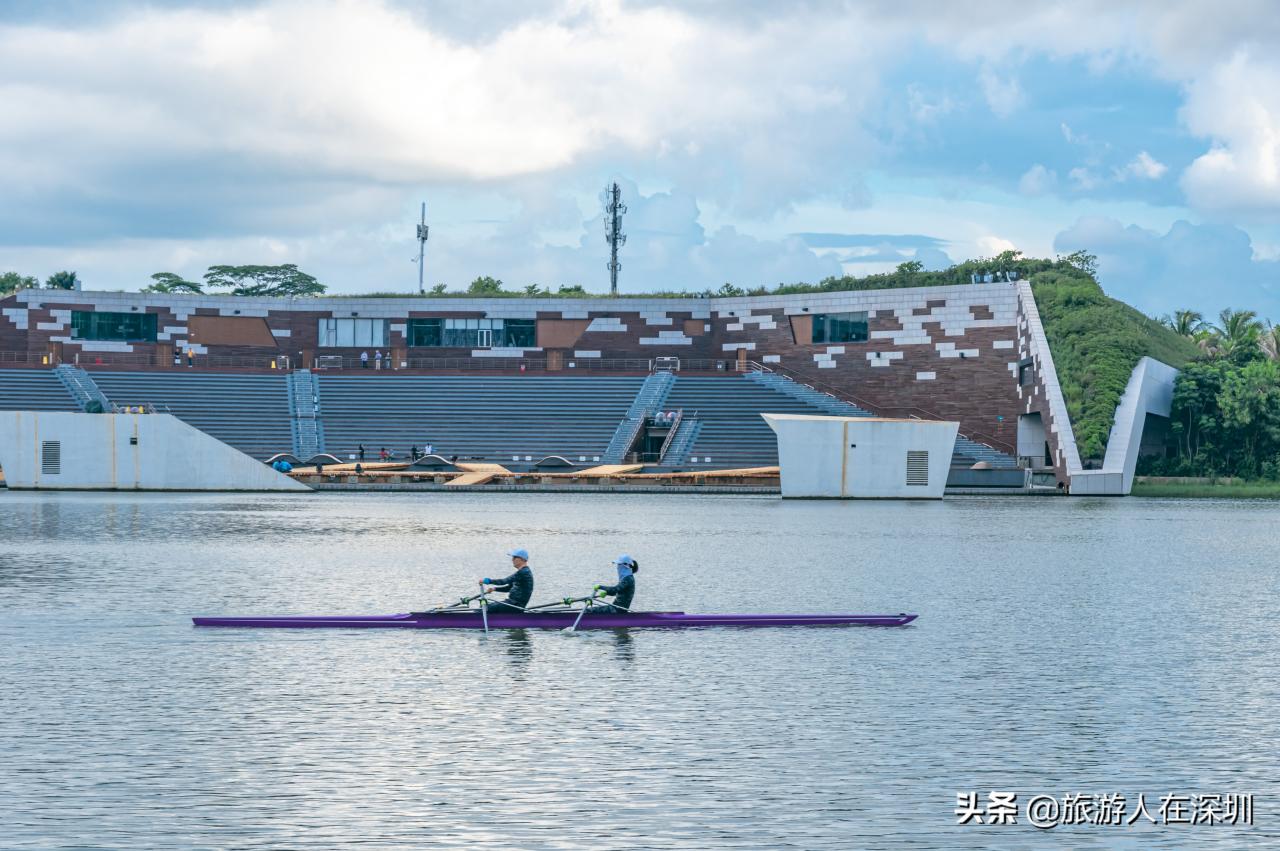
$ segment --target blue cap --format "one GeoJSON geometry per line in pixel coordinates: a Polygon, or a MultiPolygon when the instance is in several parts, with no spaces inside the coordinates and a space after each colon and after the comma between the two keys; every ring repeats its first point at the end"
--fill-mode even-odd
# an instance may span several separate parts
{"type": "Polygon", "coordinates": [[[515,558],[520,558],[527,561],[529,557],[528,551],[524,549],[516,549],[509,552],[508,556],[515,558]]]}
{"type": "Polygon", "coordinates": [[[616,565],[621,565],[632,566],[635,564],[635,560],[629,555],[624,554],[615,559],[613,563],[616,565]]]}

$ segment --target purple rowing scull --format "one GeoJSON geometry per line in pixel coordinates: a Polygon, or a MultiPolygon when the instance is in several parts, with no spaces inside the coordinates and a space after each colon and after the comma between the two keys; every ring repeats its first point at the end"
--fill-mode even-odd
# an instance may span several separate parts
{"type": "MultiPolygon", "coordinates": [[[[854,626],[904,626],[917,618],[917,614],[688,614],[681,612],[632,612],[607,614],[586,614],[578,624],[576,629],[732,627],[854,626]]],[[[194,617],[195,626],[257,628],[406,628],[429,629],[484,629],[479,610],[456,612],[433,612],[370,616],[267,616],[245,617],[194,617]]],[[[540,612],[489,614],[488,629],[563,629],[573,625],[579,614],[574,609],[540,612]]]]}

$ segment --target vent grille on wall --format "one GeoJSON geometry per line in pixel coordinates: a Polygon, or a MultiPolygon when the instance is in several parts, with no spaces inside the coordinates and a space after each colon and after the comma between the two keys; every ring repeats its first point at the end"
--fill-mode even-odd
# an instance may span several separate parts
{"type": "Polygon", "coordinates": [[[60,474],[60,457],[61,451],[60,441],[43,441],[41,451],[41,470],[43,475],[53,475],[60,474]]]}
{"type": "Polygon", "coordinates": [[[911,486],[928,486],[929,480],[929,472],[928,451],[907,451],[906,485],[911,486]]]}

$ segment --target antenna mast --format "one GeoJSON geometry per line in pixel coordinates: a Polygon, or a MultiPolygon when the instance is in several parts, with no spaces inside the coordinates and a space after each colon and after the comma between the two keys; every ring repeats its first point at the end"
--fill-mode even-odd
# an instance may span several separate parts
{"type": "Polygon", "coordinates": [[[618,250],[626,241],[626,235],[621,229],[622,217],[627,211],[626,205],[621,202],[621,191],[617,182],[612,182],[604,191],[602,198],[604,209],[604,221],[606,228],[605,238],[611,248],[611,257],[608,266],[611,277],[611,294],[617,296],[617,277],[621,266],[618,260],[618,250]]]}
{"type": "Polygon", "coordinates": [[[421,209],[421,220],[417,227],[417,239],[419,243],[419,256],[418,260],[419,278],[419,295],[425,294],[424,285],[424,263],[425,245],[428,239],[429,229],[425,221],[425,202],[422,202],[421,209]]]}

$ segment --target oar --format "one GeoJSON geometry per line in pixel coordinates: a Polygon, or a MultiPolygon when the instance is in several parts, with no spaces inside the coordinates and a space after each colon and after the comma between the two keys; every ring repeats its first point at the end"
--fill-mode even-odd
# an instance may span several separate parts
{"type": "Polygon", "coordinates": [[[480,594],[468,597],[463,597],[456,602],[448,605],[443,605],[427,610],[419,612],[411,612],[410,615],[416,617],[437,613],[450,611],[461,608],[470,608],[470,603],[479,598],[480,594]]]}
{"type": "Polygon", "coordinates": [[[604,596],[593,590],[592,594],[589,597],[579,598],[574,602],[583,602],[584,606],[572,626],[564,629],[563,631],[571,633],[575,632],[578,625],[589,608],[589,602],[593,601],[599,596],[604,596]]]}
{"type": "Polygon", "coordinates": [[[482,621],[485,635],[487,636],[489,630],[487,618],[487,599],[484,595],[487,593],[483,581],[480,585],[481,590],[480,599],[480,603],[482,615],[482,621]]]}

